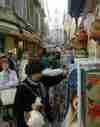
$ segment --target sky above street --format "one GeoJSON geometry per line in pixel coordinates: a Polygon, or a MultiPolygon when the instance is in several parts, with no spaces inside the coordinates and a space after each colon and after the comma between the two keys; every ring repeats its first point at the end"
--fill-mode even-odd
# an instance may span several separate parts
{"type": "Polygon", "coordinates": [[[53,19],[55,15],[55,10],[57,9],[59,13],[59,22],[61,23],[63,19],[64,11],[65,10],[67,10],[67,1],[69,0],[48,0],[48,6],[50,14],[50,18],[53,19]]]}

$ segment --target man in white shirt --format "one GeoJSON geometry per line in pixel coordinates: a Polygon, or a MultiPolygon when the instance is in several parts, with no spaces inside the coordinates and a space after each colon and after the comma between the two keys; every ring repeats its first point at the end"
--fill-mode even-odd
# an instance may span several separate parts
{"type": "Polygon", "coordinates": [[[2,62],[2,71],[0,73],[0,85],[1,87],[8,86],[17,85],[18,81],[17,75],[15,71],[11,70],[9,67],[8,58],[5,56],[1,57],[0,59],[2,62]]]}

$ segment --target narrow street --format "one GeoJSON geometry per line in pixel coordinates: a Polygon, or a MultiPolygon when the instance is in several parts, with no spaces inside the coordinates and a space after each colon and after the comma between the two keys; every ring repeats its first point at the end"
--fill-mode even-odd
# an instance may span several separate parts
{"type": "Polygon", "coordinates": [[[100,0],[0,0],[0,127],[100,127],[100,60],[100,0]]]}

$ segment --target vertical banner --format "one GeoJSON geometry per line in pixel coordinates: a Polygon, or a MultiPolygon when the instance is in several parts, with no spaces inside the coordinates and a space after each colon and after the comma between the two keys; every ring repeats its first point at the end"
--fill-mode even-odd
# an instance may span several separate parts
{"type": "MultiPolygon", "coordinates": [[[[81,121],[82,121],[84,127],[100,127],[100,62],[97,62],[97,63],[92,61],[88,62],[87,60],[87,63],[81,63],[80,66],[80,70],[81,76],[79,80],[82,82],[80,82],[81,88],[80,92],[79,90],[81,96],[81,100],[79,101],[81,101],[80,110],[79,112],[81,112],[81,119],[78,120],[81,121]]],[[[79,85],[78,87],[80,87],[79,85]]]]}

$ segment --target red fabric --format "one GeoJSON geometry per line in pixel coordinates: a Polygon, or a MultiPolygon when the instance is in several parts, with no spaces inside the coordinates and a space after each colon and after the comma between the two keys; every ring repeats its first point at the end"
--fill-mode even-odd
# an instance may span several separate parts
{"type": "Polygon", "coordinates": [[[94,104],[93,106],[89,107],[89,113],[88,111],[89,115],[90,116],[95,119],[96,117],[100,117],[100,104],[94,104]]]}
{"type": "Polygon", "coordinates": [[[97,32],[95,31],[90,33],[92,34],[90,35],[91,37],[100,38],[100,32],[97,32]]]}
{"type": "Polygon", "coordinates": [[[80,31],[79,36],[79,40],[82,41],[87,41],[88,40],[88,36],[86,32],[84,31],[80,31]]]}
{"type": "Polygon", "coordinates": [[[92,75],[88,76],[88,83],[92,85],[95,85],[99,84],[100,80],[100,76],[98,76],[94,74],[95,75],[92,75]]]}

